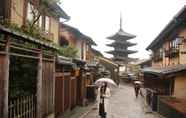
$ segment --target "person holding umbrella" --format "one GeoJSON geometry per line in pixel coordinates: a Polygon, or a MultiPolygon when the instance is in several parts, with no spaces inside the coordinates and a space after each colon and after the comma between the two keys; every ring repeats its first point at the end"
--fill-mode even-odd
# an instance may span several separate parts
{"type": "Polygon", "coordinates": [[[102,86],[98,89],[99,95],[98,93],[99,97],[98,95],[99,101],[99,114],[101,118],[106,118],[109,107],[109,97],[111,96],[110,92],[110,88],[108,86],[106,82],[104,82],[102,86]]]}
{"type": "Polygon", "coordinates": [[[110,88],[109,88],[110,86],[115,87],[117,87],[117,85],[112,79],[108,78],[101,78],[95,81],[95,85],[99,86],[98,91],[97,97],[99,112],[99,116],[100,114],[101,118],[105,118],[110,115],[108,115],[108,114],[110,110],[109,105],[109,99],[111,95],[110,88]]]}
{"type": "Polygon", "coordinates": [[[140,91],[141,86],[141,82],[139,81],[134,81],[134,89],[136,98],[137,98],[140,91]]]}

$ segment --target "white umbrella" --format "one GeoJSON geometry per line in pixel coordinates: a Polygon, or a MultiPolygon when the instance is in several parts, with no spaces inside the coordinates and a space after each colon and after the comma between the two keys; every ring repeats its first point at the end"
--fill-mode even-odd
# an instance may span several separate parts
{"type": "Polygon", "coordinates": [[[104,85],[102,84],[106,82],[108,85],[117,86],[117,85],[112,79],[108,78],[101,78],[97,80],[96,79],[95,84],[99,86],[104,85]]]}
{"type": "Polygon", "coordinates": [[[142,84],[141,81],[134,81],[135,84],[142,84]]]}

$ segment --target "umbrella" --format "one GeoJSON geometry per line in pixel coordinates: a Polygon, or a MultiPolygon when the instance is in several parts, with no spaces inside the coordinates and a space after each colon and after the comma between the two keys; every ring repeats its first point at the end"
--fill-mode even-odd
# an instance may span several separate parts
{"type": "Polygon", "coordinates": [[[101,78],[97,80],[96,79],[95,84],[99,86],[104,85],[102,84],[106,82],[108,85],[117,86],[117,85],[112,79],[108,78],[101,78]]]}
{"type": "Polygon", "coordinates": [[[136,81],[133,83],[138,84],[142,84],[141,81],[136,81]]]}

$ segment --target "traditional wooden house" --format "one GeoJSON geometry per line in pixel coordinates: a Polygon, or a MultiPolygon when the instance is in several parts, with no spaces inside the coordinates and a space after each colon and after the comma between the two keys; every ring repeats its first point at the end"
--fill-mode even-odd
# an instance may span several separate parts
{"type": "Polygon", "coordinates": [[[146,68],[142,71],[144,71],[144,76],[145,86],[147,89],[149,93],[148,102],[151,103],[155,110],[157,110],[156,109],[164,115],[171,118],[176,117],[182,118],[186,112],[186,110],[182,108],[179,108],[180,102],[183,106],[184,104],[181,103],[186,103],[186,58],[185,60],[186,54],[185,56],[186,46],[186,7],[184,6],[168,24],[157,37],[147,48],[147,50],[151,50],[152,52],[152,67],[150,68],[146,68]],[[163,101],[167,101],[162,103],[160,99],[159,100],[161,104],[158,104],[158,109],[157,108],[157,103],[158,97],[157,99],[156,95],[166,95],[174,97],[174,99],[164,100],[162,100],[163,101]],[[153,96],[154,100],[149,97],[155,95],[154,98],[153,96]],[[179,112],[180,116],[177,116],[176,112],[179,112]],[[172,105],[174,101],[178,101],[176,103],[172,105]],[[164,107],[166,106],[170,106],[170,108],[164,107]],[[172,112],[169,112],[171,108],[172,112]],[[167,112],[164,110],[167,109],[167,112]],[[149,94],[152,93],[151,95],[149,94]]]}
{"type": "Polygon", "coordinates": [[[59,6],[54,2],[38,0],[1,0],[0,9],[0,81],[0,118],[7,118],[28,117],[33,118],[54,117],[54,100],[55,74],[54,76],[55,68],[55,59],[57,47],[53,44],[58,42],[59,34],[59,18],[70,19],[59,6]]]}
{"type": "Polygon", "coordinates": [[[56,68],[56,79],[55,84],[56,82],[55,91],[55,116],[57,117],[62,115],[76,105],[76,96],[77,98],[76,91],[75,93],[77,87],[76,80],[76,79],[73,73],[74,71],[74,63],[72,63],[72,59],[66,57],[60,56],[57,57],[56,68]]]}
{"type": "MultiPolygon", "coordinates": [[[[56,81],[58,81],[56,84],[56,96],[60,96],[56,98],[56,102],[55,106],[56,110],[56,115],[66,115],[66,113],[78,105],[85,105],[86,101],[86,82],[91,74],[88,73],[88,70],[86,65],[87,51],[89,51],[89,47],[93,44],[95,44],[90,37],[87,36],[83,34],[77,29],[65,24],[60,23],[60,37],[59,42],[58,42],[61,47],[65,47],[70,46],[78,50],[77,56],[74,58],[68,58],[68,63],[62,63],[58,62],[56,63],[57,67],[56,74],[56,81]],[[70,66],[69,64],[70,61],[70,66]]],[[[65,58],[66,57],[58,57],[61,62],[64,62],[65,58]]]]}
{"type": "Polygon", "coordinates": [[[73,27],[66,24],[61,24],[60,33],[60,38],[59,43],[62,45],[60,46],[69,45],[76,48],[77,50],[78,48],[78,52],[77,59],[79,59],[85,61],[87,61],[89,58],[88,51],[90,50],[91,46],[92,45],[96,45],[96,44],[90,37],[85,35],[82,33],[77,29],[73,27]]]}
{"type": "Polygon", "coordinates": [[[99,57],[103,57],[103,54],[97,50],[93,48],[90,48],[89,52],[89,56],[87,57],[89,57],[88,64],[89,65],[87,65],[90,70],[92,75],[93,75],[93,82],[94,82],[98,79],[100,78],[99,72],[98,71],[100,62],[99,64],[99,57]]]}
{"type": "Polygon", "coordinates": [[[108,59],[104,57],[99,57],[99,62],[102,66],[103,65],[104,68],[109,71],[110,75],[110,78],[114,80],[118,85],[120,81],[119,78],[119,65],[115,63],[109,59],[108,59]]]}

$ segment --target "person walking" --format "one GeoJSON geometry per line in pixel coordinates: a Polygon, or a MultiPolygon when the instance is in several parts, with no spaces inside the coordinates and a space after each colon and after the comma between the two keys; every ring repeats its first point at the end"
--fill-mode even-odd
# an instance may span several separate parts
{"type": "Polygon", "coordinates": [[[134,84],[134,89],[136,98],[137,98],[140,90],[140,82],[139,81],[135,81],[134,84]]]}
{"type": "Polygon", "coordinates": [[[101,118],[106,118],[108,114],[109,110],[109,97],[111,96],[110,91],[110,89],[107,85],[107,83],[104,83],[98,90],[98,94],[99,92],[98,96],[99,106],[98,105],[99,109],[99,114],[101,118]]]}

